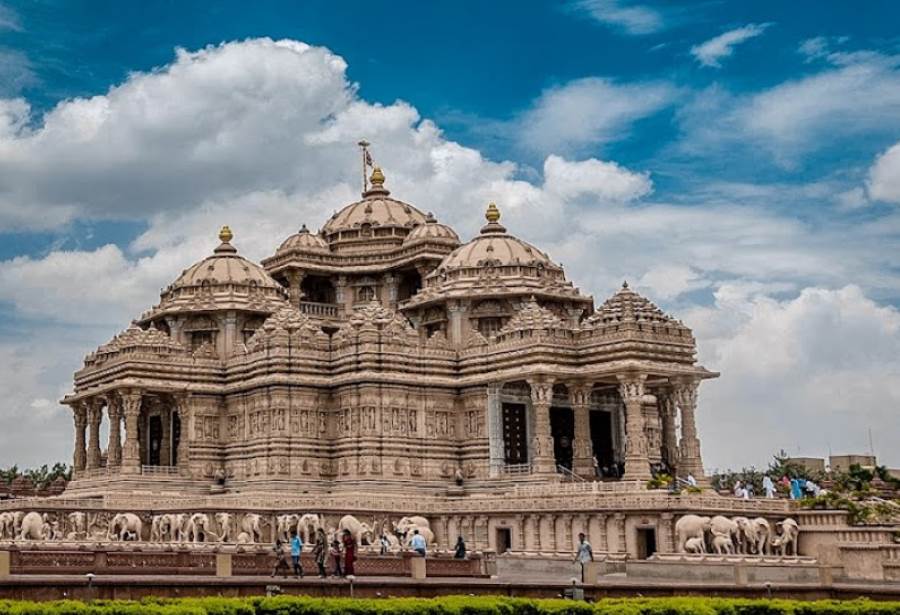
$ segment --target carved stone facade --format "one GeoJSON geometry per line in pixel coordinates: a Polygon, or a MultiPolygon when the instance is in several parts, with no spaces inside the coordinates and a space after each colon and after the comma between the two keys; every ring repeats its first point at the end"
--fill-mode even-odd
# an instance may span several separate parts
{"type": "MultiPolygon", "coordinates": [[[[640,493],[653,468],[704,481],[695,417],[699,382],[718,375],[698,365],[692,331],[625,285],[599,307],[571,283],[546,253],[506,232],[496,205],[490,204],[482,232],[466,244],[434,217],[390,196],[379,169],[362,199],[339,210],[316,235],[304,227],[259,265],[239,256],[226,226],[212,255],[187,269],[134,324],[89,355],[75,377],[74,392],[63,400],[74,418],[75,474],[68,495],[125,494],[148,488],[187,495],[245,493],[392,493],[458,500],[522,487],[603,480],[640,493]],[[100,424],[108,420],[108,442],[100,442],[100,424]]],[[[619,544],[623,523],[616,515],[554,509],[542,513],[517,512],[496,526],[493,515],[460,517],[449,509],[437,532],[464,532],[475,541],[493,545],[499,532],[510,532],[510,548],[556,549],[584,524],[595,525],[603,543],[619,544]]]]}

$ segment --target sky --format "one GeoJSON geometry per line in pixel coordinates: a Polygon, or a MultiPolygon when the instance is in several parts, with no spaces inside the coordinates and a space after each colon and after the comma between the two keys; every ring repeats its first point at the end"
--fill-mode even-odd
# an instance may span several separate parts
{"type": "Polygon", "coordinates": [[[900,60],[900,5],[894,2],[761,1],[631,2],[624,0],[574,0],[551,2],[261,2],[70,2],[0,0],[0,366],[0,465],[32,465],[72,459],[72,421],[60,404],[85,354],[127,327],[183,269],[211,252],[220,225],[230,224],[240,253],[261,260],[302,223],[316,229],[337,209],[359,197],[357,140],[367,138],[394,194],[454,226],[465,239],[478,231],[487,201],[497,201],[509,231],[546,249],[578,287],[602,303],[624,280],[694,330],[700,364],[723,375],[701,386],[698,419],[705,463],[711,470],[765,464],[777,450],[812,456],[875,451],[881,463],[900,468],[900,60]]]}

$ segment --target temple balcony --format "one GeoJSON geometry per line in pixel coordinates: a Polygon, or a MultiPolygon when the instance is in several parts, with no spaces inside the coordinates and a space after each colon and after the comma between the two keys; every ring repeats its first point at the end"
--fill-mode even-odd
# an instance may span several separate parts
{"type": "Polygon", "coordinates": [[[301,313],[305,314],[311,318],[319,319],[336,320],[341,318],[343,310],[341,305],[334,303],[322,303],[316,302],[300,301],[298,306],[301,313]]]}

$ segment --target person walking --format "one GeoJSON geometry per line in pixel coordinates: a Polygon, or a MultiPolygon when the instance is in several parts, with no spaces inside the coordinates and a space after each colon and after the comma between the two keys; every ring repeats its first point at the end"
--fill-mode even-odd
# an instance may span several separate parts
{"type": "Polygon", "coordinates": [[[465,542],[462,536],[458,536],[458,538],[455,547],[454,559],[465,559],[467,551],[465,542]]]}
{"type": "Polygon", "coordinates": [[[383,556],[387,555],[390,548],[390,541],[385,533],[382,533],[379,539],[380,548],[379,553],[382,557],[383,556]]]}
{"type": "Polygon", "coordinates": [[[334,566],[334,571],[333,576],[343,577],[344,573],[341,566],[341,543],[336,538],[331,542],[330,552],[334,566]]]}
{"type": "Polygon", "coordinates": [[[295,529],[291,531],[291,537],[290,544],[292,564],[293,570],[295,577],[303,577],[304,575],[301,562],[301,557],[303,546],[303,542],[295,529]]]}
{"type": "Polygon", "coordinates": [[[426,541],[424,537],[420,534],[418,529],[414,529],[410,544],[413,550],[417,553],[423,557],[426,557],[426,541]]]}
{"type": "Polygon", "coordinates": [[[775,496],[775,486],[773,480],[768,474],[764,476],[762,481],[762,485],[765,492],[765,497],[768,499],[773,499],[775,496]]]}
{"type": "Polygon", "coordinates": [[[316,532],[315,545],[313,551],[313,556],[318,569],[319,577],[324,579],[327,575],[325,565],[326,558],[328,553],[327,540],[324,529],[318,528],[316,532]]]}
{"type": "Polygon", "coordinates": [[[594,561],[591,543],[587,542],[586,535],[582,532],[578,534],[579,542],[574,561],[580,562],[582,584],[585,580],[585,563],[594,561]]]}
{"type": "Polygon", "coordinates": [[[271,577],[274,578],[281,569],[284,577],[286,579],[289,568],[283,543],[280,539],[276,539],[273,549],[276,559],[271,577]]]}
{"type": "Polygon", "coordinates": [[[355,575],[355,570],[354,566],[356,559],[357,542],[355,536],[350,532],[345,530],[343,536],[344,566],[343,570],[345,576],[355,575]]]}

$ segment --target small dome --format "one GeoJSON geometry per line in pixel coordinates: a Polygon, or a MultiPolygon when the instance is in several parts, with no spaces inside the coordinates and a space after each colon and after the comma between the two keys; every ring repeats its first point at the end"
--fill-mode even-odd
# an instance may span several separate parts
{"type": "Polygon", "coordinates": [[[445,270],[491,266],[511,266],[515,265],[538,266],[556,269],[562,269],[552,262],[548,255],[530,244],[507,233],[506,228],[499,223],[500,213],[495,203],[490,203],[485,214],[488,223],[481,230],[481,234],[457,249],[445,258],[437,270],[445,270]]]}
{"type": "Polygon", "coordinates": [[[451,242],[457,245],[459,244],[459,238],[455,231],[449,226],[437,222],[433,215],[429,213],[426,218],[426,223],[415,227],[406,238],[403,243],[404,247],[421,241],[431,241],[435,240],[445,242],[451,242]]]}
{"type": "Polygon", "coordinates": [[[621,288],[601,305],[594,314],[583,321],[586,328],[601,328],[608,325],[616,325],[626,322],[632,322],[669,327],[672,331],[690,333],[690,331],[683,323],[668,315],[648,299],[635,292],[624,282],[621,288]]]}
{"type": "Polygon", "coordinates": [[[281,253],[291,251],[303,251],[328,252],[328,245],[320,235],[311,233],[304,224],[299,231],[286,239],[278,248],[277,253],[281,253]]]}
{"type": "Polygon", "coordinates": [[[162,291],[160,303],[142,318],[142,322],[167,313],[182,311],[206,311],[220,309],[232,309],[265,312],[270,311],[273,302],[282,302],[287,296],[287,291],[259,265],[239,256],[236,249],[230,242],[234,235],[226,225],[218,235],[222,242],[214,251],[212,255],[186,269],[176,280],[162,291]]]}
{"type": "MultiPolygon", "coordinates": [[[[348,205],[333,215],[322,228],[322,233],[329,244],[342,240],[338,233],[349,231],[364,231],[385,228],[400,228],[399,237],[400,241],[415,227],[426,223],[427,217],[423,212],[407,203],[391,198],[390,193],[384,186],[384,176],[380,168],[376,167],[370,179],[372,187],[363,193],[363,200],[348,205]]],[[[391,234],[387,236],[397,240],[399,236],[391,234]]]]}

